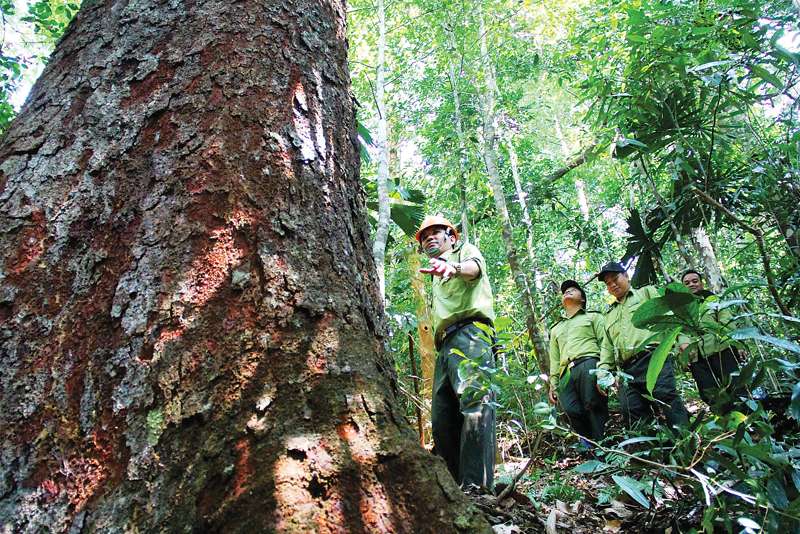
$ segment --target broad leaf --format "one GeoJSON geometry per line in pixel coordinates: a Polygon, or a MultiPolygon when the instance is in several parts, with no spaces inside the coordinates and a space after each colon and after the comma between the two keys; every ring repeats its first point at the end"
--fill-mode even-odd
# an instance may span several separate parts
{"type": "Polygon", "coordinates": [[[657,378],[663,367],[665,361],[668,356],[672,346],[680,333],[681,328],[679,327],[672,330],[659,345],[652,355],[648,368],[647,375],[647,389],[652,395],[657,378]]]}
{"type": "Polygon", "coordinates": [[[613,480],[617,483],[617,485],[637,502],[648,509],[650,508],[650,503],[638,487],[637,488],[638,483],[629,477],[617,475],[612,475],[613,480]]]}
{"type": "Polygon", "coordinates": [[[730,337],[735,340],[755,339],[763,341],[771,344],[785,350],[800,354],[800,346],[790,341],[763,334],[761,334],[756,327],[748,327],[735,330],[730,333],[730,337]]]}
{"type": "Polygon", "coordinates": [[[604,471],[610,467],[608,464],[601,462],[597,460],[590,460],[573,468],[573,471],[579,473],[596,473],[604,471]]]}

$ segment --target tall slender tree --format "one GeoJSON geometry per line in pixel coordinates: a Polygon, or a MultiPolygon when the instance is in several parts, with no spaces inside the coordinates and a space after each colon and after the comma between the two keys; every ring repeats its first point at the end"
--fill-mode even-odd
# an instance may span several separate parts
{"type": "Polygon", "coordinates": [[[385,296],[385,251],[390,229],[391,209],[388,190],[389,172],[389,161],[387,127],[385,86],[386,54],[386,14],[383,0],[378,0],[378,28],[379,32],[378,47],[378,59],[376,83],[376,103],[378,114],[378,123],[376,141],[378,152],[377,158],[378,168],[377,175],[378,215],[373,246],[373,255],[375,260],[378,277],[379,290],[382,300],[385,296]]]}
{"type": "Polygon", "coordinates": [[[493,65],[489,56],[487,42],[487,35],[482,6],[478,3],[479,38],[485,84],[479,91],[482,116],[484,159],[494,199],[496,211],[500,214],[501,229],[506,256],[520,299],[520,304],[523,311],[530,339],[540,369],[544,370],[549,369],[549,361],[543,333],[534,312],[532,290],[522,269],[517,246],[514,241],[513,230],[505,201],[505,195],[497,163],[496,138],[496,94],[498,90],[493,65]]]}

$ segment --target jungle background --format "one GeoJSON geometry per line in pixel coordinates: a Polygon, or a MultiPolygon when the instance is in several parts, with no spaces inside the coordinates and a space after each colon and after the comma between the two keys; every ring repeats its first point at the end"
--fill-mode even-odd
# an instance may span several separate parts
{"type": "MultiPolygon", "coordinates": [[[[594,532],[800,532],[800,475],[798,301],[800,294],[800,184],[797,180],[800,140],[797,104],[800,36],[796,25],[800,7],[789,1],[636,1],[584,0],[577,2],[495,1],[357,2],[349,6],[350,66],[363,150],[361,173],[374,233],[374,247],[391,335],[391,348],[407,403],[407,418],[430,448],[427,388],[434,355],[425,308],[427,280],[417,272],[422,261],[413,234],[426,213],[442,213],[457,225],[462,239],[476,244],[486,257],[498,318],[498,369],[484,382],[498,392],[498,493],[508,488],[503,500],[484,495],[474,498],[500,532],[555,531],[594,532]],[[721,333],[748,351],[740,379],[749,385],[750,399],[733,407],[712,410],[700,401],[689,373],[679,373],[679,385],[694,419],[680,434],[624,432],[615,400],[609,441],[588,451],[546,402],[547,332],[560,315],[559,284],[568,277],[585,284],[591,309],[605,311],[611,298],[593,276],[608,260],[629,264],[635,285],[668,285],[688,266],[704,272],[707,284],[737,316],[737,329],[721,333]]],[[[0,59],[0,132],[11,122],[27,89],[80,4],[58,0],[25,3],[2,0],[3,32],[0,59]]],[[[667,306],[690,329],[695,315],[672,289],[664,295],[667,306]]]]}

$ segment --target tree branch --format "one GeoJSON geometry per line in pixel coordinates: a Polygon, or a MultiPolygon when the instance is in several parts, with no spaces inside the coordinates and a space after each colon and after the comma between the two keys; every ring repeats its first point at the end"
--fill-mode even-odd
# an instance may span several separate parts
{"type": "Polygon", "coordinates": [[[597,145],[596,143],[593,143],[580,154],[574,157],[563,166],[548,176],[543,181],[543,183],[552,184],[564,176],[570,171],[580,166],[588,161],[588,157],[597,145]]]}
{"type": "Polygon", "coordinates": [[[769,255],[764,245],[763,238],[763,232],[758,228],[748,224],[706,193],[693,186],[692,190],[696,195],[707,203],[718,209],[735,223],[754,237],[758,249],[761,256],[770,293],[780,310],[784,315],[792,317],[794,316],[784,304],[777,290],[773,273],[771,268],[769,255]]]}

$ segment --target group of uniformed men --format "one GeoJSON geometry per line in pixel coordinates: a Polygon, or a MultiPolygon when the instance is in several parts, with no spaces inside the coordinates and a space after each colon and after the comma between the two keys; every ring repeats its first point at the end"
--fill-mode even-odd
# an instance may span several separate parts
{"type": "MultiPolygon", "coordinates": [[[[430,261],[419,272],[431,275],[432,285],[431,300],[432,324],[437,352],[432,393],[432,430],[435,453],[444,459],[449,471],[459,484],[492,487],[496,448],[494,394],[481,380],[494,365],[492,336],[494,319],[493,299],[483,256],[473,244],[458,244],[458,232],[445,217],[427,215],[415,237],[430,261]]],[[[606,315],[586,310],[586,292],[576,281],[568,280],[561,284],[564,318],[552,328],[550,344],[550,402],[560,404],[575,432],[595,442],[602,441],[609,416],[607,391],[597,383],[598,372],[620,370],[632,378],[617,386],[624,423],[629,426],[658,417],[671,427],[688,421],[687,411],[677,390],[672,365],[668,359],[664,362],[651,395],[646,389],[646,376],[651,357],[659,343],[642,345],[654,336],[652,331],[633,326],[632,315],[646,301],[659,295],[653,285],[634,289],[622,264],[612,262],[604,266],[596,277],[615,299],[606,315]]],[[[739,369],[736,357],[728,345],[719,343],[713,333],[698,340],[682,336],[678,341],[681,351],[692,345],[690,367],[703,399],[708,403],[714,389],[731,387],[731,374],[739,369]]],[[[697,271],[687,270],[681,280],[694,294],[705,297],[702,278],[697,271]]],[[[726,325],[732,320],[728,311],[708,311],[701,320],[726,325]]]]}
{"type": "MultiPolygon", "coordinates": [[[[551,331],[550,348],[550,402],[560,404],[575,432],[598,443],[605,437],[605,424],[608,419],[607,391],[597,382],[598,372],[618,369],[630,377],[627,381],[619,383],[618,394],[624,423],[630,427],[642,421],[649,422],[656,418],[666,423],[670,428],[688,421],[688,414],[677,388],[671,360],[666,358],[657,377],[652,393],[647,391],[647,374],[652,356],[661,341],[652,331],[634,326],[632,319],[634,313],[643,303],[660,295],[653,285],[634,289],[622,264],[613,262],[603,266],[596,278],[605,284],[614,301],[605,315],[585,311],[586,295],[578,283],[572,280],[564,281],[561,286],[564,317],[551,331]]],[[[689,367],[697,385],[700,396],[707,403],[711,402],[715,392],[725,389],[730,393],[736,391],[733,374],[739,370],[738,361],[729,343],[719,341],[715,334],[709,332],[697,340],[681,334],[677,345],[681,352],[692,346],[689,356],[689,367]]],[[[727,309],[715,310],[705,306],[700,324],[712,331],[718,330],[712,324],[727,328],[733,327],[733,318],[727,309]]],[[[693,293],[703,299],[714,296],[705,290],[701,274],[690,268],[682,274],[681,281],[693,293]]]]}

